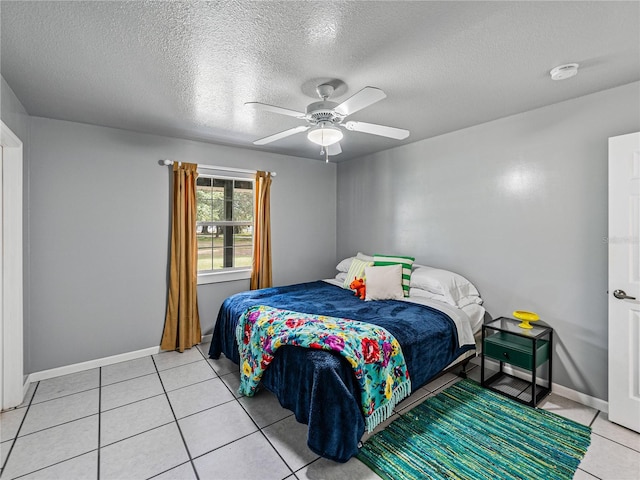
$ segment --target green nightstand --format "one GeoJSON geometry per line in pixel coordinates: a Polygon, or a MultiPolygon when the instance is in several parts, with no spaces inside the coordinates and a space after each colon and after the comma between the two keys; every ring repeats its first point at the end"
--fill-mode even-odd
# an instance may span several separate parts
{"type": "Polygon", "coordinates": [[[551,392],[552,378],[552,351],[553,329],[546,326],[536,325],[527,330],[518,327],[519,320],[504,317],[500,317],[482,326],[481,384],[485,388],[498,392],[519,402],[534,407],[551,392]],[[530,372],[530,382],[504,372],[504,364],[509,364],[530,372]],[[485,358],[499,361],[499,371],[488,378],[485,377],[485,358]],[[548,386],[540,385],[536,370],[546,363],[548,370],[548,386]]]}

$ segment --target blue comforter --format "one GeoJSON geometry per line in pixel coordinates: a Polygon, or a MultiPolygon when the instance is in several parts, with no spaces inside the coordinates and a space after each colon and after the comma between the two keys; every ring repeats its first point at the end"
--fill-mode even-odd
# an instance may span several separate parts
{"type": "MultiPolygon", "coordinates": [[[[239,363],[238,347],[236,343],[235,330],[239,318],[250,306],[263,305],[305,313],[347,318],[379,325],[389,331],[400,342],[410,376],[413,391],[421,387],[464,352],[473,349],[474,345],[459,346],[455,324],[446,314],[430,307],[402,301],[377,301],[365,302],[356,297],[352,292],[322,281],[244,292],[226,298],[219,312],[209,353],[211,358],[219,358],[221,353],[234,362],[239,363]]],[[[282,406],[293,411],[298,421],[309,425],[308,446],[316,454],[343,463],[358,453],[358,444],[365,430],[364,418],[360,406],[360,391],[350,366],[340,355],[330,352],[283,346],[278,350],[272,363],[263,376],[262,385],[277,396],[282,406]]]]}

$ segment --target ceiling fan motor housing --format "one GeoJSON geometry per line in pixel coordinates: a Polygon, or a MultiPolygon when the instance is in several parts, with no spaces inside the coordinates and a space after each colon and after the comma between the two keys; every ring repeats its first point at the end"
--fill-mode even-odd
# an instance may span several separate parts
{"type": "Polygon", "coordinates": [[[315,102],[308,105],[306,111],[306,117],[310,122],[315,124],[323,122],[328,122],[336,124],[340,123],[344,117],[336,113],[333,109],[338,105],[336,102],[326,101],[318,101],[320,102],[315,102]]]}

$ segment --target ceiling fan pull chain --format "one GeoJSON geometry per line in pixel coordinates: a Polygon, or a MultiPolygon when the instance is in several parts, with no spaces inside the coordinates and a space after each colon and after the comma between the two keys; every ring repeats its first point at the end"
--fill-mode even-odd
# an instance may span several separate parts
{"type": "Polygon", "coordinates": [[[325,153],[326,163],[330,162],[329,161],[329,158],[328,149],[325,149],[325,153]]]}

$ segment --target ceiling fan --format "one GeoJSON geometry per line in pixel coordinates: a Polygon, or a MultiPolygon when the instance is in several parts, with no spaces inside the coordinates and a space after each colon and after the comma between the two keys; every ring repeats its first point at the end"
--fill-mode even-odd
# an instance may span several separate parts
{"type": "Polygon", "coordinates": [[[307,138],[322,147],[321,154],[325,154],[327,162],[329,155],[337,155],[342,152],[339,142],[343,137],[343,133],[340,127],[353,131],[361,132],[401,140],[406,138],[411,134],[408,130],[364,122],[350,121],[342,123],[346,117],[367,107],[385,98],[386,94],[378,88],[367,86],[340,104],[327,100],[334,93],[334,87],[330,84],[322,84],[316,87],[316,92],[322,100],[309,104],[306,108],[306,113],[258,102],[247,102],[244,106],[290,116],[306,121],[308,125],[302,125],[254,141],[254,145],[264,145],[308,130],[307,138]]]}

